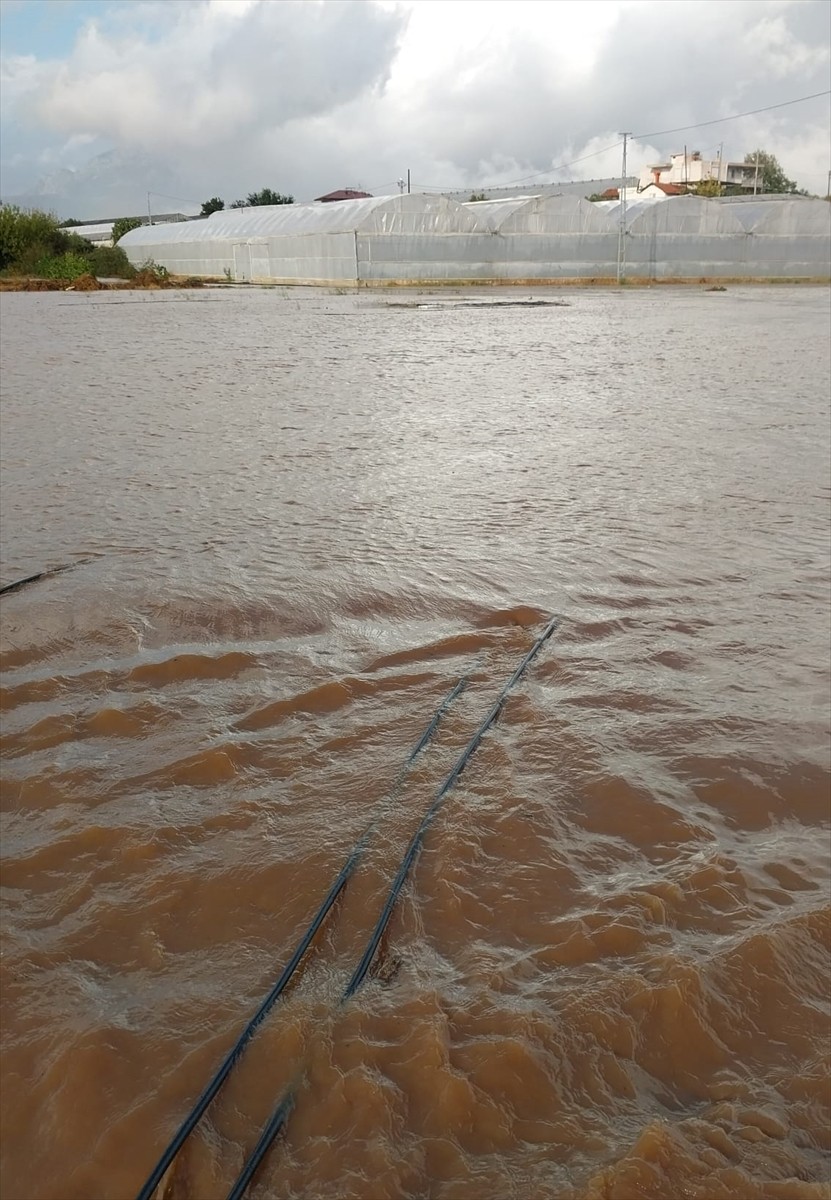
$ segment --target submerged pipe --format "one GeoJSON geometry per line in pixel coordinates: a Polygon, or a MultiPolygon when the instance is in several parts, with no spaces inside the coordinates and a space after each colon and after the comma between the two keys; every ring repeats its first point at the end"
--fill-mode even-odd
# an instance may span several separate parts
{"type": "MultiPolygon", "coordinates": [[[[389,891],[386,901],[364,952],[341,997],[340,1005],[344,1005],[364,981],[405,880],[423,842],[426,832],[448,793],[454,786],[491,725],[497,720],[508,694],[558,626],[560,617],[551,618],[543,631],[504,686],[498,697],[441,786],[411,839],[389,891]]],[[[302,1075],[289,1087],[271,1116],[226,1200],[241,1200],[249,1184],[274,1140],[286,1123],[294,1106],[302,1075]]]]}
{"type": "Polygon", "coordinates": [[[93,560],[86,558],[75,562],[44,570],[4,586],[0,587],[0,595],[9,594],[39,581],[73,569],[93,560]]]}
{"type": "MultiPolygon", "coordinates": [[[[137,1196],[137,1200],[149,1200],[186,1140],[218,1092],[256,1030],[286,987],[334,903],[357,866],[378,823],[381,815],[376,815],[351,852],[281,974],[243,1030],[202,1092],[166,1148],[137,1196]]],[[[414,761],[430,742],[449,706],[466,688],[469,677],[463,677],[441,703],[421,737],[401,768],[385,803],[395,798],[407,772],[414,761]]]]}

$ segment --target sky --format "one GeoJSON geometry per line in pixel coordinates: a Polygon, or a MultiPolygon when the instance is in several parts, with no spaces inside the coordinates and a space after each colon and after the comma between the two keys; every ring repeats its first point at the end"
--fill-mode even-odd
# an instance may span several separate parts
{"type": "Polygon", "coordinates": [[[779,104],[831,89],[831,2],[824,0],[244,0],[0,0],[0,196],[50,197],[62,216],[92,217],[145,209],[148,191],[155,211],[193,211],[210,195],[232,200],[267,186],[305,201],[335,188],[358,187],[376,194],[394,191],[409,169],[413,190],[479,189],[501,185],[618,176],[621,169],[620,132],[630,132],[629,173],[685,148],[737,160],[760,145],[776,155],[788,175],[810,191],[825,194],[831,161],[831,104],[827,95],[699,129],[680,128],[779,104]]]}

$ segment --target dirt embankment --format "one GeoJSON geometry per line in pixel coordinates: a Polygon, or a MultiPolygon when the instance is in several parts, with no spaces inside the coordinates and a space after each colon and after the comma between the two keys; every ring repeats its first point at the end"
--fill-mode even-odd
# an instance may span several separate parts
{"type": "Polygon", "coordinates": [[[143,289],[148,290],[194,288],[204,287],[205,281],[198,278],[180,278],[169,276],[159,276],[155,271],[138,271],[134,279],[104,282],[89,274],[83,275],[72,281],[23,277],[4,278],[0,279],[0,291],[24,292],[67,291],[89,291],[143,289]]]}

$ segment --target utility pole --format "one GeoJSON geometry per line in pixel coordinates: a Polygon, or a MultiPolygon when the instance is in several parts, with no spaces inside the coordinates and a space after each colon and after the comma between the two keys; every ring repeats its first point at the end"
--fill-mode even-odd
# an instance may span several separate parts
{"type": "Polygon", "coordinates": [[[755,167],[754,182],[753,193],[754,197],[757,193],[759,174],[759,154],[757,150],[755,161],[755,167]]]}
{"type": "Polygon", "coordinates": [[[409,167],[407,170],[407,194],[410,194],[411,190],[411,173],[409,167]]]}
{"type": "Polygon", "coordinates": [[[718,177],[717,181],[719,185],[719,188],[721,188],[722,180],[721,178],[722,174],[722,162],[723,146],[723,142],[719,145],[718,160],[718,177]]]}
{"type": "Polygon", "coordinates": [[[148,221],[149,225],[153,226],[150,198],[151,193],[148,190],[147,195],[147,199],[148,221]]]}
{"type": "Polygon", "coordinates": [[[831,200],[831,168],[828,172],[827,193],[827,197],[831,200]]]}
{"type": "Polygon", "coordinates": [[[628,132],[624,132],[620,135],[623,139],[622,164],[622,175],[620,193],[619,233],[618,247],[617,282],[622,283],[625,277],[626,200],[627,174],[627,148],[628,138],[632,135],[628,132]]]}

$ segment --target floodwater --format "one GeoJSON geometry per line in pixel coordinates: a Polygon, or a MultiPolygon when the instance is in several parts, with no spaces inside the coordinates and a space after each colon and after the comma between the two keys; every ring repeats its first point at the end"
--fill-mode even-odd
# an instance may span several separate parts
{"type": "Polygon", "coordinates": [[[2,1194],[9,1200],[119,1200],[135,1196],[190,1106],[277,977],[355,842],[374,819],[365,855],[293,979],[184,1148],[163,1186],[175,1200],[225,1198],[284,1088],[296,1084],[296,1106],[247,1193],[258,1200],[816,1200],[829,1194],[829,291],[781,288],[559,291],[567,307],[453,307],[436,299],[285,291],[2,297],[2,585],[58,565],[79,565],[3,596],[2,1194]],[[369,937],[411,833],[497,695],[553,612],[563,621],[524,676],[432,823],[365,986],[345,1005],[338,1001],[369,937]],[[397,790],[398,772],[441,701],[464,674],[471,680],[397,790]]]}

